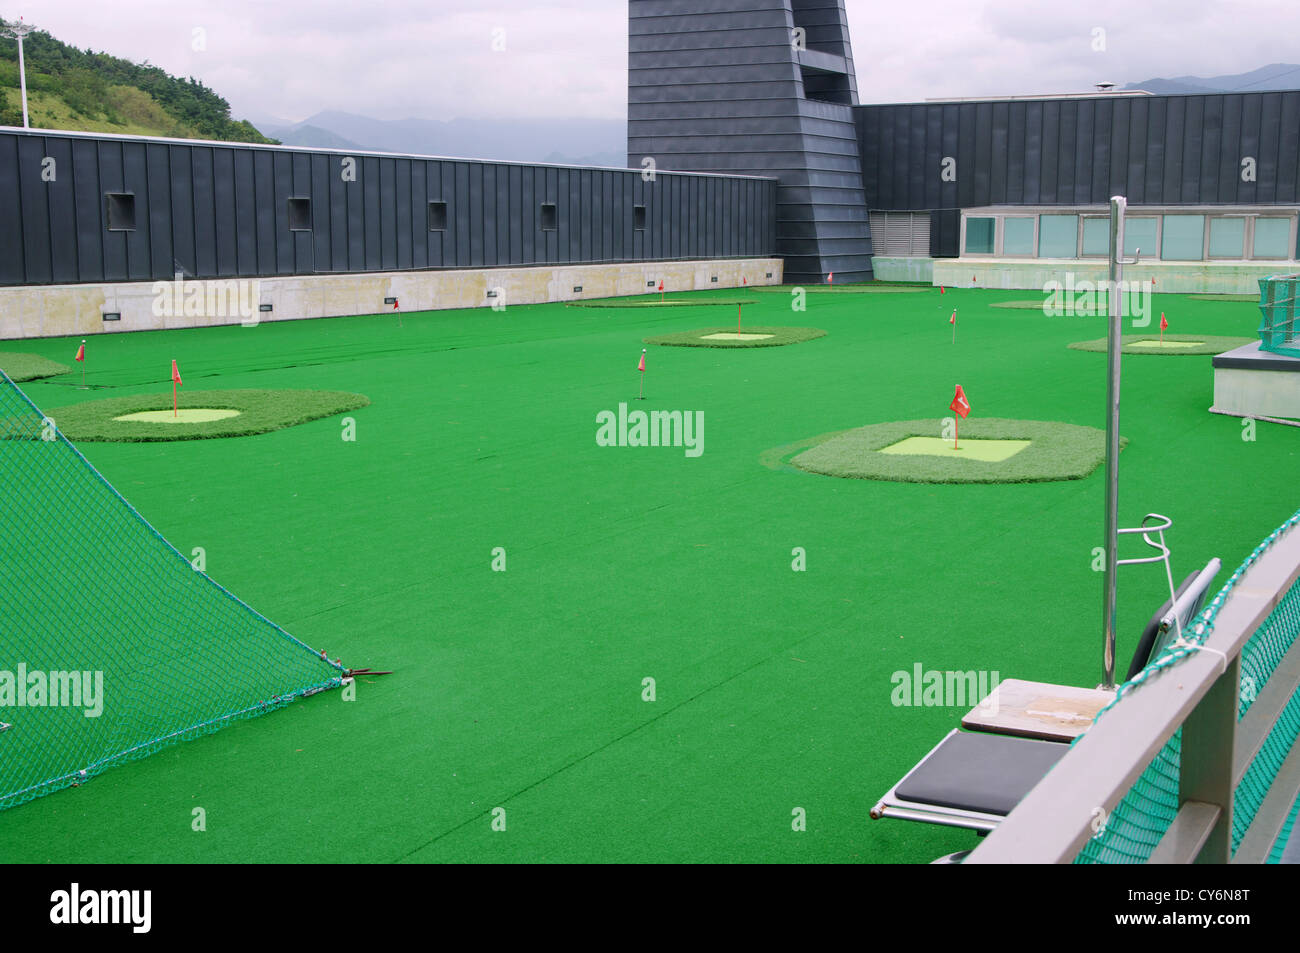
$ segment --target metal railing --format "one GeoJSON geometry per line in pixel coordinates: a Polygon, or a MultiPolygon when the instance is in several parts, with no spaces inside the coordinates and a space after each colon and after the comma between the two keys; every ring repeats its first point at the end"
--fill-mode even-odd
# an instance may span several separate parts
{"type": "Polygon", "coordinates": [[[1268,855],[1300,791],[1300,744],[1292,744],[1234,853],[1232,849],[1234,793],[1300,685],[1300,637],[1294,639],[1240,720],[1242,649],[1300,578],[1300,524],[1292,524],[1236,579],[1217,613],[1212,631],[1182,659],[1129,686],[1068,753],[964,862],[969,863],[1071,863],[1095,832],[1096,818],[1111,813],[1177,730],[1182,729],[1176,816],[1150,854],[1150,863],[1259,863],[1268,855]]]}

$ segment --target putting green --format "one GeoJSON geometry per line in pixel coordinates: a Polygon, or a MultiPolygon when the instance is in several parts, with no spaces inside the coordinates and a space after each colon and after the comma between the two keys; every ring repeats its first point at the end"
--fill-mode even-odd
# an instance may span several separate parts
{"type": "MultiPolygon", "coordinates": [[[[1122,354],[1184,355],[1215,355],[1252,342],[1255,338],[1202,335],[1164,335],[1163,343],[1158,335],[1136,334],[1122,336],[1122,354]]],[[[1068,344],[1069,349],[1093,352],[1106,352],[1108,340],[1102,338],[1068,344]]]]}
{"type": "Polygon", "coordinates": [[[1032,441],[1021,440],[971,439],[955,443],[945,438],[913,436],[883,448],[879,453],[906,455],[924,455],[960,459],[978,460],[988,462],[998,462],[1008,459],[1031,445],[1032,441]]]}
{"type": "Polygon", "coordinates": [[[643,338],[643,343],[666,346],[728,348],[759,347],[772,347],[800,343],[825,336],[826,332],[822,329],[802,327],[754,327],[740,331],[729,328],[716,327],[643,338]]]}
{"type": "Polygon", "coordinates": [[[241,411],[232,409],[200,408],[184,408],[186,409],[145,411],[132,413],[114,417],[115,421],[135,421],[166,424],[191,423],[198,423],[225,419],[239,415],[241,411]]]}
{"type": "Polygon", "coordinates": [[[778,454],[781,462],[810,473],[843,478],[922,483],[1026,483],[1078,479],[1088,476],[1104,459],[1104,432],[1094,428],[1062,423],[994,418],[969,419],[960,423],[966,449],[954,451],[945,434],[950,422],[934,418],[884,423],[823,435],[763,456],[765,464],[771,466],[771,454],[778,454]]]}
{"type": "Polygon", "coordinates": [[[172,393],[139,395],[90,401],[59,408],[51,414],[60,433],[75,441],[136,442],[187,440],[255,435],[289,427],[367,406],[370,402],[365,396],[349,392],[305,390],[247,390],[194,391],[180,394],[178,415],[174,418],[172,393]]]}

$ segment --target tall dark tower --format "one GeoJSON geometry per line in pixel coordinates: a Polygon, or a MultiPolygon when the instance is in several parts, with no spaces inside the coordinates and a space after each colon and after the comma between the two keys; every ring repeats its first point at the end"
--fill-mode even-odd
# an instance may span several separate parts
{"type": "Polygon", "coordinates": [[[629,165],[638,169],[649,156],[659,169],[764,175],[778,178],[777,252],[785,261],[786,281],[813,283],[834,271],[837,282],[871,279],[871,243],[852,106],[857,104],[857,89],[843,0],[629,0],[629,83],[628,138],[629,165]]]}

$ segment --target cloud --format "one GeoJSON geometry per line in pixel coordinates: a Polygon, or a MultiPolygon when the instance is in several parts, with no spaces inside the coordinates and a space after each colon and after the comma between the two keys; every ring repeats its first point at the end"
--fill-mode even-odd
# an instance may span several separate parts
{"type": "MultiPolygon", "coordinates": [[[[177,75],[194,75],[228,99],[236,116],[298,120],[330,108],[382,118],[623,117],[626,111],[627,6],[607,0],[498,0],[479,6],[424,0],[389,0],[373,6],[337,0],[121,0],[91,5],[82,0],[46,0],[28,17],[66,42],[156,64],[177,75]],[[194,50],[194,30],[204,30],[205,50],[194,50]],[[505,50],[493,50],[494,29],[502,29],[505,50]]],[[[1121,0],[1094,0],[1087,5],[1042,4],[1041,0],[988,0],[959,4],[946,0],[898,4],[846,0],[862,102],[894,102],[946,97],[1088,91],[1100,80],[1123,84],[1158,76],[1230,74],[1296,58],[1293,39],[1300,23],[1296,6],[1280,0],[1153,0],[1137,5],[1121,0]],[[1105,29],[1106,50],[1092,49],[1095,28],[1105,29]]]]}

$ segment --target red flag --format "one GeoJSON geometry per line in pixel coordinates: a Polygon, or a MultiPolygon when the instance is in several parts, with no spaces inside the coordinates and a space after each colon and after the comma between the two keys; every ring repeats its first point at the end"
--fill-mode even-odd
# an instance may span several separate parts
{"type": "Polygon", "coordinates": [[[949,408],[963,418],[967,417],[971,409],[971,407],[965,395],[961,385],[956,385],[956,394],[949,408]]]}
{"type": "Polygon", "coordinates": [[[174,383],[181,386],[183,384],[176,360],[172,360],[172,373],[171,378],[174,383]]]}
{"type": "Polygon", "coordinates": [[[828,284],[833,284],[833,271],[828,274],[828,284]]]}
{"type": "Polygon", "coordinates": [[[83,341],[76,352],[75,361],[80,362],[84,362],[85,358],[85,346],[83,341]]]}
{"type": "Polygon", "coordinates": [[[1160,328],[1161,332],[1169,327],[1164,311],[1161,315],[1160,328]]]}
{"type": "Polygon", "coordinates": [[[743,276],[742,277],[742,281],[743,285],[747,285],[747,278],[743,276]]]}
{"type": "Polygon", "coordinates": [[[638,369],[639,371],[644,372],[646,369],[646,358],[645,351],[643,348],[643,352],[640,358],[638,369]]]}
{"type": "Polygon", "coordinates": [[[945,290],[943,285],[940,286],[940,291],[941,295],[945,294],[945,290]]]}
{"type": "Polygon", "coordinates": [[[661,292],[661,294],[664,290],[664,283],[662,279],[660,280],[657,290],[661,292]]]}
{"type": "Polygon", "coordinates": [[[977,282],[977,276],[973,274],[972,277],[972,283],[977,282]]]}
{"type": "Polygon", "coordinates": [[[1152,282],[1153,287],[1156,286],[1156,280],[1153,275],[1152,282]]]}
{"type": "Polygon", "coordinates": [[[394,310],[398,310],[399,306],[399,300],[395,298],[394,300],[393,307],[394,310]]]}
{"type": "Polygon", "coordinates": [[[955,325],[957,312],[954,310],[950,319],[950,324],[955,325]]]}

